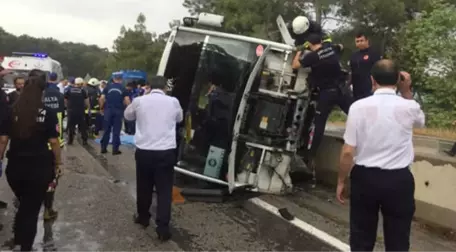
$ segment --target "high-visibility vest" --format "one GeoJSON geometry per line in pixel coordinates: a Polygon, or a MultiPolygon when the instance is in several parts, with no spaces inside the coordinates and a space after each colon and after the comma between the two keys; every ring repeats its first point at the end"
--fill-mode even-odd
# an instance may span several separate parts
{"type": "MultiPolygon", "coordinates": [[[[65,144],[64,140],[63,123],[63,114],[62,112],[58,112],[57,114],[58,126],[58,135],[59,133],[58,140],[59,138],[60,147],[63,148],[65,144]]],[[[52,149],[50,144],[48,142],[48,147],[50,150],[52,149]]]]}

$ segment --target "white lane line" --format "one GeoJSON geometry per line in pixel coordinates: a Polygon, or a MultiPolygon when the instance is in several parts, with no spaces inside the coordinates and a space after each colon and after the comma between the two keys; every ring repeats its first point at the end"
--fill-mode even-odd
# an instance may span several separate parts
{"type": "MultiPolygon", "coordinates": [[[[298,228],[311,235],[332,246],[343,252],[350,252],[350,246],[340,240],[321,230],[295,217],[292,221],[288,221],[298,228]]],[[[277,207],[274,206],[258,198],[253,198],[248,201],[258,206],[279,217],[280,218],[284,218],[280,214],[277,207]]]]}

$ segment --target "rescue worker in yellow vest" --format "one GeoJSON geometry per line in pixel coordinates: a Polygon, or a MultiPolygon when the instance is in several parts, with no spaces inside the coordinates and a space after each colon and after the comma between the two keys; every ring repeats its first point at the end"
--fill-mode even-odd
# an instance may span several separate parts
{"type": "MultiPolygon", "coordinates": [[[[61,149],[64,147],[63,126],[63,121],[65,110],[64,96],[59,90],[55,88],[55,84],[48,84],[44,92],[44,106],[57,114],[58,123],[57,130],[59,137],[58,137],[61,149]]],[[[57,218],[58,213],[53,208],[54,195],[58,177],[61,171],[57,166],[56,168],[57,172],[56,177],[50,184],[47,191],[44,202],[45,211],[44,214],[44,220],[53,220],[57,218]]],[[[52,148],[48,143],[50,149],[52,148]]]]}
{"type": "Polygon", "coordinates": [[[89,133],[92,138],[96,137],[101,129],[102,125],[102,118],[100,112],[99,99],[101,95],[100,89],[99,88],[100,82],[97,78],[93,78],[89,80],[86,91],[87,90],[90,106],[85,112],[89,130],[89,133]]]}

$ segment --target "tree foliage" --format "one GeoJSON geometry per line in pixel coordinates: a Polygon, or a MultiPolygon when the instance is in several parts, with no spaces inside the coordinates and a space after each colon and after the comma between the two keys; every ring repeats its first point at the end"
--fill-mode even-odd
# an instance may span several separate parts
{"type": "Polygon", "coordinates": [[[93,76],[103,75],[105,70],[105,60],[108,56],[108,51],[97,46],[93,45],[87,45],[80,43],[63,42],[63,43],[51,38],[34,38],[27,35],[15,36],[7,32],[0,27],[0,55],[7,56],[11,55],[12,52],[41,52],[49,54],[53,58],[59,61],[62,65],[64,74],[74,76],[85,76],[88,72],[93,76]]]}
{"type": "Polygon", "coordinates": [[[107,62],[107,74],[122,69],[130,69],[143,70],[151,74],[155,74],[158,66],[165,43],[163,36],[159,36],[155,33],[148,31],[145,25],[146,17],[141,13],[138,17],[133,29],[122,26],[118,38],[114,41],[113,52],[110,56],[107,62]]]}
{"type": "Polygon", "coordinates": [[[303,1],[291,0],[251,0],[247,1],[243,0],[185,0],[183,5],[189,9],[190,14],[195,15],[201,12],[209,12],[225,16],[225,22],[223,31],[231,33],[239,34],[257,37],[276,41],[280,41],[280,35],[277,28],[276,19],[278,15],[282,15],[285,20],[290,20],[299,15],[315,15],[315,5],[318,10],[317,18],[325,18],[330,11],[332,6],[338,1],[334,0],[307,0],[303,1]]]}
{"type": "Polygon", "coordinates": [[[431,9],[422,12],[419,18],[409,21],[403,26],[396,39],[396,47],[393,55],[401,62],[403,68],[412,73],[416,89],[422,92],[424,106],[428,116],[428,120],[431,125],[444,126],[450,126],[452,120],[456,118],[456,19],[456,8],[454,5],[440,1],[433,1],[431,9]]]}

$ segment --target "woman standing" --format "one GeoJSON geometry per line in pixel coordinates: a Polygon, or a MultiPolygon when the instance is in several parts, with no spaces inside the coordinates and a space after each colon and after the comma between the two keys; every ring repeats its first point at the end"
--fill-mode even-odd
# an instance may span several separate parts
{"type": "Polygon", "coordinates": [[[57,168],[61,161],[57,127],[58,123],[56,114],[44,107],[43,100],[43,95],[46,85],[46,74],[39,70],[32,70],[22,92],[9,115],[6,126],[1,128],[0,137],[0,156],[2,158],[9,140],[10,144],[7,154],[8,162],[6,170],[7,180],[12,190],[19,201],[19,207],[15,217],[14,232],[14,242],[16,246],[20,246],[20,251],[31,251],[36,233],[39,213],[49,185],[55,177],[57,168]],[[48,143],[50,143],[53,151],[48,150],[48,143]]]}

